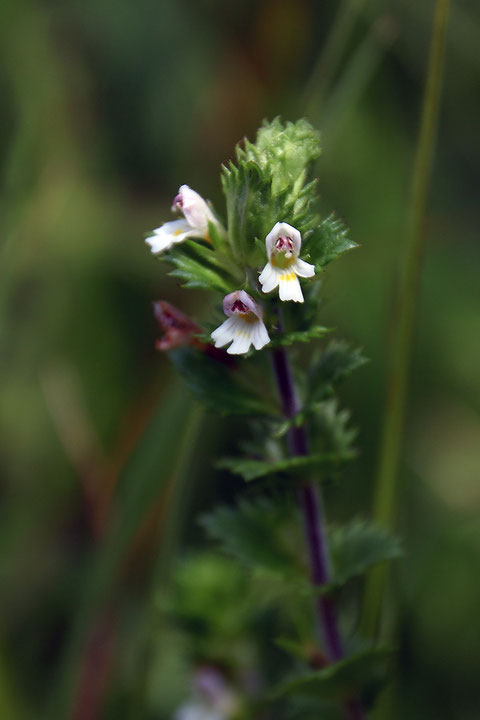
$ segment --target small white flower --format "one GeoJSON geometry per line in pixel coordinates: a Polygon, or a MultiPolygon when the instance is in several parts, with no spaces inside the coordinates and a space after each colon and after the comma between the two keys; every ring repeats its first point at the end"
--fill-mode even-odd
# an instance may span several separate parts
{"type": "Polygon", "coordinates": [[[227,720],[237,713],[238,705],[238,700],[232,689],[226,682],[222,673],[214,667],[206,666],[196,670],[193,677],[193,690],[191,698],[180,706],[174,716],[172,720],[227,720]]]}
{"type": "Polygon", "coordinates": [[[267,293],[279,286],[279,300],[286,301],[291,300],[297,302],[305,302],[298,277],[312,277],[315,273],[314,265],[307,263],[299,258],[301,246],[301,234],[297,229],[287,223],[277,222],[266,238],[266,247],[269,260],[259,277],[259,281],[262,286],[262,292],[267,293]]]}
{"type": "Polygon", "coordinates": [[[267,330],[263,322],[261,309],[245,291],[239,290],[225,296],[223,303],[223,309],[228,318],[215,330],[210,334],[215,343],[215,347],[222,347],[231,341],[234,341],[226,351],[230,354],[242,354],[248,352],[251,344],[258,350],[264,347],[270,340],[267,330]]]}
{"type": "Polygon", "coordinates": [[[208,706],[198,701],[191,701],[193,702],[186,703],[179,708],[174,716],[173,720],[225,720],[225,716],[218,713],[208,706]]]}
{"type": "Polygon", "coordinates": [[[172,203],[172,211],[181,211],[185,218],[165,223],[154,230],[152,235],[145,240],[151,247],[152,253],[157,254],[170,248],[175,244],[180,243],[190,237],[209,239],[208,230],[208,222],[219,224],[205,200],[196,192],[186,185],[182,185],[172,203]]]}

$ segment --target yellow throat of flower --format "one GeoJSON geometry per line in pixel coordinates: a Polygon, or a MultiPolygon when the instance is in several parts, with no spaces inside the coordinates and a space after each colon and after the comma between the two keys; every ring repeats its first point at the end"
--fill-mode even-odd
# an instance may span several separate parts
{"type": "Polygon", "coordinates": [[[289,258],[283,253],[278,253],[280,252],[273,251],[270,258],[270,261],[273,267],[277,267],[281,269],[286,269],[290,267],[294,263],[295,259],[292,253],[289,258]]]}

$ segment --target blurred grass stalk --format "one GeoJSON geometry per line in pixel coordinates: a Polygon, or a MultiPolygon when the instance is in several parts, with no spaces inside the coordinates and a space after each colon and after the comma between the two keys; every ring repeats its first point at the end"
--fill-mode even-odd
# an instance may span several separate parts
{"type": "Polygon", "coordinates": [[[23,720],[25,717],[25,709],[22,704],[18,690],[14,683],[10,673],[8,660],[5,655],[2,643],[0,641],[0,718],[11,718],[17,720],[23,720]]]}
{"type": "Polygon", "coordinates": [[[153,570],[150,591],[147,599],[139,632],[142,638],[138,666],[138,681],[129,716],[134,720],[140,720],[148,715],[148,695],[153,673],[154,645],[158,637],[154,630],[162,627],[165,618],[158,606],[158,596],[160,591],[169,587],[174,560],[178,557],[193,490],[193,482],[195,478],[195,464],[198,460],[198,447],[205,416],[200,405],[193,403],[187,417],[178,443],[180,451],[177,464],[169,482],[170,487],[168,512],[158,534],[157,554],[153,570]]]}
{"type": "MultiPolygon", "coordinates": [[[[173,503],[175,519],[178,499],[182,494],[186,478],[185,463],[191,457],[188,445],[193,444],[193,438],[200,429],[200,420],[187,390],[173,381],[160,401],[159,406],[123,471],[116,492],[105,537],[91,549],[91,555],[86,561],[77,606],[74,610],[73,626],[58,668],[57,681],[44,717],[53,718],[73,717],[78,704],[83,664],[88,654],[88,640],[100,616],[109,608],[117,608],[120,602],[119,583],[138,533],[154,507],[160,503],[160,531],[169,517],[173,503]]],[[[173,540],[169,537],[167,541],[172,548],[173,540]]]]}
{"type": "Polygon", "coordinates": [[[367,0],[344,0],[338,11],[324,49],[319,58],[299,102],[304,108],[304,114],[321,127],[323,136],[327,138],[324,150],[332,153],[349,112],[358,104],[383,60],[386,52],[394,43],[398,34],[396,22],[389,13],[383,13],[370,25],[368,30],[350,53],[343,67],[342,62],[346,48],[354,30],[356,21],[361,17],[367,0]]]}
{"type": "MultiPolygon", "coordinates": [[[[371,26],[352,54],[345,68],[328,94],[323,106],[317,106],[322,114],[321,124],[323,132],[328,139],[327,146],[330,153],[340,134],[349,111],[358,104],[383,60],[386,52],[394,42],[397,36],[397,28],[395,23],[389,15],[381,15],[371,26]]],[[[314,99],[310,108],[313,114],[314,110],[313,102],[318,103],[319,99],[314,99]]]]}
{"type": "Polygon", "coordinates": [[[366,0],[343,0],[335,18],[332,28],[328,35],[324,48],[313,70],[311,77],[304,90],[304,100],[306,107],[306,116],[314,115],[318,107],[323,105],[323,101],[340,64],[342,57],[355,25],[356,21],[360,15],[366,0]]]}
{"type": "MultiPolygon", "coordinates": [[[[397,299],[392,325],[396,330],[392,335],[389,379],[381,444],[373,513],[375,521],[382,527],[391,528],[394,523],[400,459],[405,417],[407,387],[416,307],[418,298],[424,241],[424,222],[427,196],[432,166],[441,93],[447,26],[450,0],[437,0],[435,10],[426,84],[424,95],[420,129],[415,158],[411,191],[411,199],[406,229],[405,246],[397,299]]],[[[382,566],[372,571],[368,577],[365,592],[362,621],[362,630],[369,636],[377,632],[381,617],[382,600],[387,578],[387,570],[382,566]]]]}

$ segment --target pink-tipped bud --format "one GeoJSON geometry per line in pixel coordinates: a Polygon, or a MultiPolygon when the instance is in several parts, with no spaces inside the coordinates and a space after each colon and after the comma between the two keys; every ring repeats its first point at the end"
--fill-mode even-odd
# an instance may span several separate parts
{"type": "Polygon", "coordinates": [[[168,302],[164,301],[158,301],[153,303],[154,307],[154,315],[160,327],[164,333],[163,337],[156,342],[156,349],[163,351],[167,351],[177,347],[193,344],[196,340],[195,335],[201,332],[200,327],[193,322],[190,318],[168,302]]]}
{"type": "Polygon", "coordinates": [[[163,352],[172,350],[176,348],[190,346],[212,357],[213,360],[227,365],[231,367],[234,365],[234,361],[224,350],[218,349],[207,343],[203,342],[197,337],[203,330],[185,314],[171,304],[166,301],[157,301],[153,303],[155,318],[164,334],[162,338],[158,339],[155,344],[156,349],[163,352]]]}

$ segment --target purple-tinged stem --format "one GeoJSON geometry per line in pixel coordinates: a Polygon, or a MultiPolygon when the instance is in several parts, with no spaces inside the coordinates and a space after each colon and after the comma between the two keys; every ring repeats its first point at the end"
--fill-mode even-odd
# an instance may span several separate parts
{"type": "MultiPolygon", "coordinates": [[[[312,583],[316,589],[327,585],[331,579],[331,573],[326,532],[326,524],[321,496],[316,484],[311,481],[303,484],[299,490],[299,503],[302,511],[306,541],[308,548],[312,583]]],[[[328,660],[332,663],[339,661],[345,656],[337,620],[335,608],[332,597],[328,594],[317,593],[315,605],[318,620],[323,630],[328,660]]],[[[283,411],[286,418],[293,419],[301,410],[287,352],[283,347],[272,351],[274,370],[283,411]]],[[[291,427],[288,434],[289,448],[292,456],[303,456],[308,454],[308,441],[306,425],[302,423],[291,427]]],[[[364,716],[359,699],[352,699],[345,706],[346,716],[351,720],[363,720],[364,716]]]]}

